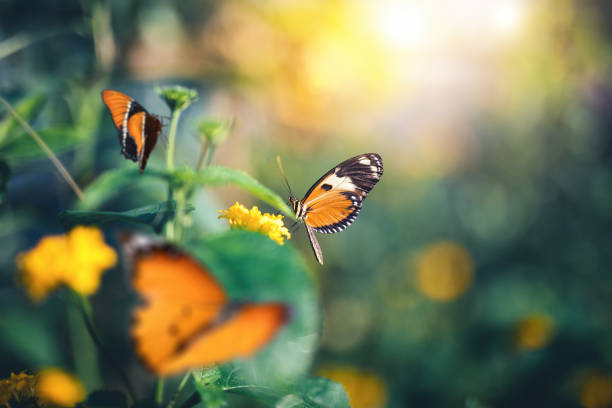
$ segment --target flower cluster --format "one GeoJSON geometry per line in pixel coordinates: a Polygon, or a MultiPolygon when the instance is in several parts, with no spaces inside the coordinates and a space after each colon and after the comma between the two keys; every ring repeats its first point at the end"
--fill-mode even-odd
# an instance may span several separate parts
{"type": "Polygon", "coordinates": [[[282,215],[274,215],[267,213],[262,214],[258,207],[254,205],[250,210],[237,202],[227,210],[221,210],[218,218],[227,218],[229,225],[233,228],[239,228],[259,232],[266,235],[271,239],[283,246],[285,236],[288,240],[292,236],[284,224],[282,215]]]}
{"type": "Polygon", "coordinates": [[[0,407],[8,407],[16,404],[26,406],[28,402],[35,400],[36,396],[36,377],[24,371],[17,374],[11,373],[9,378],[0,380],[0,407]]]}
{"type": "Polygon", "coordinates": [[[96,228],[78,226],[67,234],[43,237],[35,248],[21,254],[17,258],[17,262],[20,273],[20,279],[32,299],[36,301],[42,300],[53,290],[60,285],[64,284],[83,295],[89,295],[95,292],[99,285],[102,272],[116,264],[117,256],[114,250],[105,243],[101,231],[96,228]]]}

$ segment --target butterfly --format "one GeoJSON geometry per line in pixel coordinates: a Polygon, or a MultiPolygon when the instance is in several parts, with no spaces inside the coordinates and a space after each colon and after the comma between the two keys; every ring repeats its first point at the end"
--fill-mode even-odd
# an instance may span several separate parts
{"type": "Polygon", "coordinates": [[[323,258],[321,249],[314,232],[324,233],[328,234],[342,231],[354,222],[361,209],[363,201],[382,176],[383,172],[382,158],[377,153],[366,153],[350,158],[331,169],[320,178],[308,191],[302,200],[298,200],[290,191],[289,202],[298,220],[304,222],[313,251],[319,263],[323,265],[323,258]]]}
{"type": "Polygon", "coordinates": [[[117,91],[109,89],[102,91],[102,99],[109,110],[115,125],[118,131],[119,141],[121,145],[121,152],[126,158],[139,163],[140,169],[140,173],[142,174],[146,166],[147,161],[157,141],[158,135],[162,129],[162,124],[156,116],[150,114],[137,102],[129,96],[117,91]]]}
{"type": "Polygon", "coordinates": [[[238,357],[245,357],[253,354],[270,342],[287,321],[289,316],[289,307],[282,303],[255,303],[231,301],[207,268],[173,245],[142,235],[123,235],[122,239],[125,257],[132,271],[132,285],[144,302],[135,308],[131,333],[137,354],[149,369],[158,375],[169,375],[204,366],[225,362],[238,357]]]}

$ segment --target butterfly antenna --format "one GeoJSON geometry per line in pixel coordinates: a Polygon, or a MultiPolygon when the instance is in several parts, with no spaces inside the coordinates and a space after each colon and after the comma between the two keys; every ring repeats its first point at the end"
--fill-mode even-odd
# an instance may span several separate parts
{"type": "Polygon", "coordinates": [[[278,154],[276,158],[278,166],[281,173],[282,178],[284,181],[288,189],[290,195],[293,196],[293,194],[287,178],[283,168],[282,165],[282,163],[279,155],[278,154]]]}
{"type": "Polygon", "coordinates": [[[294,234],[295,232],[299,227],[299,222],[296,221],[288,228],[291,234],[294,234]]]}

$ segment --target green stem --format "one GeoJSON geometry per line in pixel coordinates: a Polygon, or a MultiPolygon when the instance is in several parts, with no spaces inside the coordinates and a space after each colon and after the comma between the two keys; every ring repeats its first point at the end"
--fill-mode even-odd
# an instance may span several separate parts
{"type": "Polygon", "coordinates": [[[186,196],[185,187],[180,187],[182,188],[177,189],[175,194],[176,200],[175,220],[174,233],[174,240],[178,242],[182,236],[182,229],[184,220],[183,220],[185,209],[186,196]]]}
{"type": "Polygon", "coordinates": [[[113,356],[108,351],[101,341],[98,335],[93,321],[90,302],[83,295],[77,294],[78,303],[80,307],[81,313],[87,329],[92,339],[98,348],[101,354],[106,358],[109,363],[117,372],[124,383],[129,394],[133,401],[136,401],[134,389],[128,377],[113,356]]]}
{"type": "Polygon", "coordinates": [[[155,391],[155,399],[157,406],[161,407],[163,403],[164,385],[164,377],[160,376],[157,381],[155,391]]]}
{"type": "Polygon", "coordinates": [[[188,371],[184,376],[179,384],[179,385],[172,399],[168,405],[167,408],[174,408],[181,391],[186,384],[191,375],[191,371],[188,371]]]}
{"type": "MultiPolygon", "coordinates": [[[[175,233],[174,228],[175,226],[171,219],[166,222],[165,229],[165,235],[167,240],[173,241],[175,237],[175,233]]],[[[172,181],[169,181],[168,190],[168,202],[172,202],[174,199],[174,191],[172,185],[172,181]]],[[[176,217],[176,208],[175,210],[175,219],[176,217]]]]}
{"type": "Polygon", "coordinates": [[[167,170],[170,171],[174,170],[174,159],[175,145],[178,123],[182,110],[177,109],[172,112],[171,124],[168,137],[167,162],[167,170]]]}
{"type": "Polygon", "coordinates": [[[206,158],[205,165],[207,167],[210,165],[212,158],[216,148],[216,144],[211,142],[210,147],[208,150],[208,153],[206,158]]]}
{"type": "Polygon", "coordinates": [[[32,137],[56,167],[58,171],[73,190],[79,199],[83,199],[83,193],[70,174],[62,164],[57,157],[37,133],[33,129],[13,108],[4,98],[0,97],[0,102],[4,104],[9,111],[21,125],[32,137]]]}
{"type": "Polygon", "coordinates": [[[198,171],[201,170],[204,165],[204,158],[205,158],[210,146],[210,142],[207,140],[203,145],[198,160],[197,165],[196,167],[198,171]]]}

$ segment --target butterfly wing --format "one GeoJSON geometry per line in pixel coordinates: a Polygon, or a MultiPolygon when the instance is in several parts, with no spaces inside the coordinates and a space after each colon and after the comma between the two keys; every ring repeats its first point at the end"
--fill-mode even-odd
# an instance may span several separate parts
{"type": "Polygon", "coordinates": [[[245,357],[250,356],[270,341],[287,320],[288,310],[286,305],[278,303],[265,303],[261,304],[247,304],[229,307],[236,309],[227,316],[209,326],[203,328],[186,341],[177,345],[177,352],[163,366],[162,374],[171,374],[180,372],[191,368],[204,366],[227,361],[239,357],[245,357]]]}
{"type": "Polygon", "coordinates": [[[368,153],[353,157],[341,163],[329,171],[316,182],[307,193],[302,201],[304,208],[304,223],[318,233],[332,233],[341,231],[348,227],[356,218],[367,195],[380,179],[383,173],[383,166],[381,157],[375,153],[368,153]]]}
{"type": "Polygon", "coordinates": [[[145,302],[135,309],[132,331],[137,353],[151,370],[159,375],[171,374],[188,369],[225,361],[234,357],[249,355],[267,343],[282,326],[286,310],[283,304],[245,304],[236,306],[228,301],[224,291],[205,268],[185,253],[167,244],[157,242],[141,236],[133,236],[125,239],[125,248],[133,270],[133,286],[145,302]]]}
{"type": "Polygon", "coordinates": [[[141,173],[144,171],[148,158],[156,143],[158,134],[161,130],[161,124],[157,118],[144,112],[137,112],[128,118],[128,129],[129,139],[133,141],[136,147],[136,156],[140,164],[140,169],[141,173]]]}
{"type": "Polygon", "coordinates": [[[156,143],[158,134],[161,130],[161,124],[157,118],[150,114],[137,102],[132,98],[125,94],[114,90],[103,90],[102,95],[103,101],[108,108],[118,132],[119,139],[121,146],[121,153],[127,158],[133,161],[140,161],[141,172],[144,170],[148,157],[156,143]]]}

